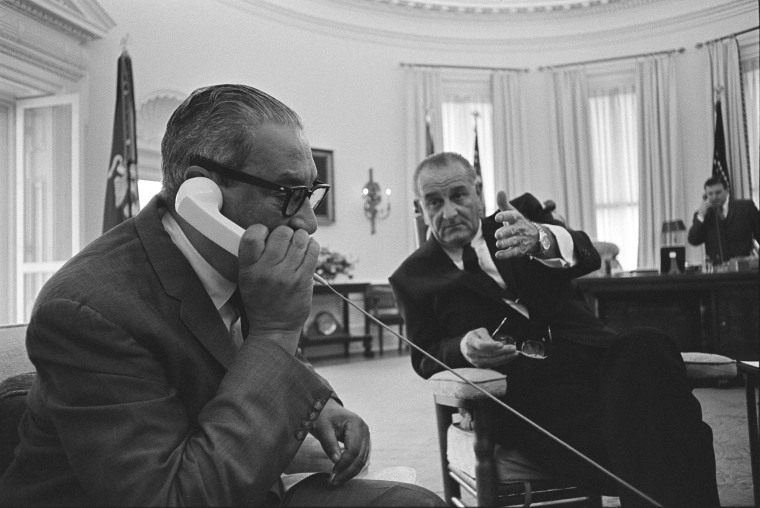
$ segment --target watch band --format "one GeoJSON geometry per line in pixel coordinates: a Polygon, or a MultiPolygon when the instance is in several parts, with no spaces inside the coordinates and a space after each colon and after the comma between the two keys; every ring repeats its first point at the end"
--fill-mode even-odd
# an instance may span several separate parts
{"type": "Polygon", "coordinates": [[[540,256],[545,256],[548,252],[551,247],[551,238],[546,228],[541,224],[533,222],[533,225],[538,229],[539,235],[539,240],[538,245],[539,249],[537,255],[540,256]]]}

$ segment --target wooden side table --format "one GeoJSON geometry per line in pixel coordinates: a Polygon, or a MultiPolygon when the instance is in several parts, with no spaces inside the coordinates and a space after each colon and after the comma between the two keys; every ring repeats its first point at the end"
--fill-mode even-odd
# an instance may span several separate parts
{"type": "Polygon", "coordinates": [[[760,411],[756,397],[756,390],[760,385],[760,370],[758,361],[738,361],[737,365],[739,372],[743,374],[746,388],[746,400],[747,404],[749,436],[751,467],[752,472],[754,496],[756,506],[760,506],[760,464],[757,463],[760,461],[760,431],[758,414],[760,411]]]}

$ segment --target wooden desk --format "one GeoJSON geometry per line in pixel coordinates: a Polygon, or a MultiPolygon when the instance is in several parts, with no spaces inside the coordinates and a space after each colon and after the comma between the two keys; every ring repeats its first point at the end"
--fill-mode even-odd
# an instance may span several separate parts
{"type": "Polygon", "coordinates": [[[690,273],[671,275],[662,275],[655,273],[625,273],[610,275],[592,275],[577,279],[576,283],[590,297],[597,310],[597,314],[614,329],[622,330],[636,326],[651,326],[662,330],[674,339],[682,351],[697,351],[718,353],[740,360],[757,360],[759,347],[760,295],[758,284],[760,280],[758,271],[725,273],[690,273]]]}
{"type": "MultiPolygon", "coordinates": [[[[315,284],[313,291],[314,295],[333,295],[336,300],[340,300],[342,307],[342,313],[341,328],[338,332],[331,335],[322,335],[311,333],[303,332],[299,344],[304,354],[307,347],[330,344],[343,343],[345,356],[349,356],[349,346],[351,342],[355,342],[362,341],[364,348],[364,357],[371,357],[374,355],[372,351],[372,336],[368,334],[360,335],[352,335],[350,332],[349,303],[338,297],[327,287],[320,284],[315,284]]],[[[339,293],[347,298],[352,294],[358,293],[364,295],[370,283],[368,282],[335,282],[330,285],[339,293]]]]}

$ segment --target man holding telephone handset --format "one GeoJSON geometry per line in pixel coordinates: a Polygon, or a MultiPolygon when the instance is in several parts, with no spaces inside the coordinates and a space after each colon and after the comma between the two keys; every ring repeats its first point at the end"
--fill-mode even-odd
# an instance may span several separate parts
{"type": "Polygon", "coordinates": [[[259,90],[241,85],[218,85],[196,90],[173,113],[162,142],[163,190],[137,216],[117,226],[84,249],[52,277],[39,294],[28,328],[27,349],[38,372],[20,428],[20,441],[15,460],[0,480],[0,505],[239,505],[356,506],[368,504],[431,506],[444,504],[437,495],[411,484],[353,479],[367,463],[370,451],[369,429],[360,417],[344,408],[325,379],[320,377],[298,352],[299,335],[311,308],[312,288],[319,247],[311,236],[318,228],[313,210],[330,187],[315,180],[317,173],[300,119],[290,108],[259,90]],[[238,252],[230,253],[176,212],[174,200],[183,182],[197,177],[217,183],[222,197],[221,215],[212,220],[231,221],[244,229],[238,252]],[[334,465],[332,474],[311,476],[287,490],[281,476],[309,433],[315,436],[334,465]]]}
{"type": "Polygon", "coordinates": [[[724,263],[732,258],[757,254],[753,241],[760,242],[760,214],[757,207],[751,200],[731,199],[726,181],[717,174],[705,180],[703,200],[694,215],[692,225],[688,233],[689,244],[697,246],[705,243],[705,255],[715,265],[724,263]]]}

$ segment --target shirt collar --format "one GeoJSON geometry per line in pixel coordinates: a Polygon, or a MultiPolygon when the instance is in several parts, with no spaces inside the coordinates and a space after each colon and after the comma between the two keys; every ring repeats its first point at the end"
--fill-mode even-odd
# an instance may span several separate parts
{"type": "Polygon", "coordinates": [[[237,284],[227,279],[203,258],[190,242],[173,216],[168,212],[163,214],[162,220],[162,224],[174,243],[182,253],[188,261],[212,300],[217,310],[220,310],[223,305],[228,301],[234,292],[237,284]]]}

